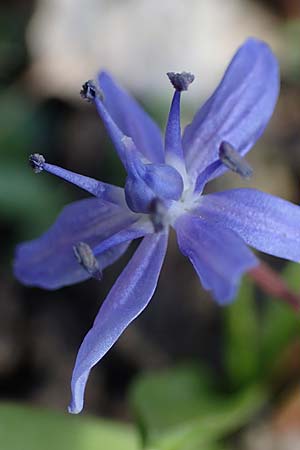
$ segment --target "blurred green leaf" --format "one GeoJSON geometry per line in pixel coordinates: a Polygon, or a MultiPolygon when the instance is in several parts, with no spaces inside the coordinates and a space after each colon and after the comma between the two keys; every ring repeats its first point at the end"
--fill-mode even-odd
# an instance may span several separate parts
{"type": "Polygon", "coordinates": [[[169,370],[159,374],[149,374],[138,378],[131,391],[131,398],[133,406],[145,435],[147,445],[147,449],[170,450],[208,450],[217,446],[219,440],[229,433],[235,431],[248,422],[252,415],[261,407],[265,400],[265,395],[259,388],[253,387],[242,393],[229,396],[219,395],[212,385],[211,378],[208,373],[202,371],[198,366],[188,366],[169,370]]]}
{"type": "Polygon", "coordinates": [[[19,162],[23,159],[25,154],[32,153],[41,124],[39,119],[33,106],[28,98],[24,97],[24,94],[18,94],[16,90],[8,90],[0,96],[0,144],[1,160],[5,157],[5,161],[12,160],[16,163],[19,162]]]}
{"type": "MultiPolygon", "coordinates": [[[[266,373],[272,370],[278,356],[296,336],[300,336],[300,319],[298,314],[288,305],[280,299],[270,297],[266,301],[266,308],[263,316],[262,337],[262,341],[261,345],[262,349],[262,363],[263,371],[266,373]]],[[[282,276],[289,286],[292,289],[296,292],[300,292],[300,270],[298,265],[294,263],[288,263],[282,274],[282,276]]]]}
{"type": "Polygon", "coordinates": [[[32,238],[48,227],[64,204],[69,203],[63,188],[53,182],[46,176],[37,177],[33,174],[28,165],[28,156],[33,150],[39,140],[39,136],[43,129],[40,119],[36,112],[36,108],[24,94],[19,94],[16,89],[9,89],[0,95],[0,154],[1,158],[0,173],[0,209],[1,219],[14,223],[21,240],[32,238]]]}
{"type": "Polygon", "coordinates": [[[295,263],[292,262],[287,264],[284,269],[282,275],[284,279],[290,288],[299,293],[300,289],[300,272],[299,265],[295,263]]]}
{"type": "Polygon", "coordinates": [[[109,421],[69,415],[52,412],[29,407],[10,404],[0,404],[0,435],[1,449],[10,450],[136,450],[140,448],[137,433],[133,427],[109,421]]]}
{"type": "Polygon", "coordinates": [[[26,59],[26,46],[24,36],[25,28],[27,27],[31,8],[25,7],[22,8],[22,3],[19,2],[16,4],[1,2],[0,27],[0,84],[5,83],[11,84],[13,77],[20,74],[20,71],[24,66],[26,59]]]}
{"type": "Polygon", "coordinates": [[[132,404],[138,415],[146,425],[147,430],[154,434],[159,433],[167,428],[178,425],[195,417],[196,415],[210,407],[212,396],[216,397],[212,388],[211,376],[207,372],[195,365],[174,368],[161,373],[146,374],[139,377],[134,384],[131,393],[132,404]]]}
{"type": "MultiPolygon", "coordinates": [[[[280,354],[296,336],[300,336],[300,319],[298,314],[288,305],[280,299],[265,296],[263,300],[263,307],[261,312],[258,316],[255,305],[255,288],[250,280],[244,279],[238,297],[235,302],[224,311],[225,317],[225,362],[229,378],[235,388],[247,385],[256,381],[265,381],[273,370],[280,354]]],[[[300,278],[299,265],[292,263],[288,263],[281,275],[291,289],[300,292],[300,278]]]]}
{"type": "Polygon", "coordinates": [[[234,302],[224,310],[225,322],[225,347],[224,351],[225,364],[228,376],[234,388],[243,386],[256,380],[260,367],[260,326],[255,305],[255,296],[253,283],[244,277],[238,296],[234,302]]]}
{"type": "Polygon", "coordinates": [[[213,406],[210,411],[204,412],[194,419],[189,422],[177,427],[177,429],[170,430],[158,439],[156,439],[153,448],[160,450],[206,450],[215,445],[224,437],[238,430],[248,422],[262,406],[265,401],[265,394],[259,387],[251,387],[241,393],[219,399],[213,406]]]}
{"type": "Polygon", "coordinates": [[[295,18],[284,22],[284,26],[282,27],[284,42],[285,53],[284,54],[285,77],[288,77],[290,80],[299,84],[300,68],[300,55],[299,51],[300,29],[300,22],[299,18],[295,18]]]}
{"type": "Polygon", "coordinates": [[[30,238],[41,231],[50,224],[55,216],[63,205],[67,203],[66,195],[64,195],[63,190],[57,187],[54,190],[53,185],[47,177],[34,175],[30,169],[26,170],[10,164],[2,163],[0,167],[0,205],[1,217],[5,219],[14,220],[19,224],[20,230],[25,235],[20,238],[30,238]]]}

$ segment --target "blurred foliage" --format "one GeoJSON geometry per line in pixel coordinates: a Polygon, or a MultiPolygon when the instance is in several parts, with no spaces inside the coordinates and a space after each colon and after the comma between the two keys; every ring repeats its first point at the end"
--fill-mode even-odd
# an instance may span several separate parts
{"type": "MultiPolygon", "coordinates": [[[[270,298],[266,300],[267,306],[263,319],[262,330],[261,359],[261,376],[266,375],[270,375],[280,356],[289,345],[292,342],[300,339],[300,317],[295,311],[279,299],[270,298]]],[[[300,288],[299,265],[291,263],[286,266],[282,275],[290,288],[296,292],[300,292],[300,288]]]]}
{"type": "MultiPolygon", "coordinates": [[[[194,364],[172,368],[161,373],[140,375],[132,387],[130,395],[132,406],[144,436],[146,448],[162,450],[197,450],[224,449],[224,439],[245,426],[258,413],[271,397],[272,386],[269,385],[269,379],[282,353],[295,338],[299,338],[300,320],[293,310],[279,299],[269,298],[263,299],[264,305],[257,305],[255,288],[250,280],[245,279],[235,302],[224,310],[224,329],[225,335],[224,346],[225,382],[220,385],[206,367],[201,367],[194,364]]],[[[299,291],[300,286],[299,267],[295,264],[288,264],[283,272],[283,277],[291,288],[299,291]]]]}
{"type": "Polygon", "coordinates": [[[8,90],[0,96],[0,144],[1,154],[0,177],[0,207],[2,219],[13,222],[19,227],[15,229],[19,234],[21,239],[29,239],[40,233],[46,228],[62,206],[67,203],[67,199],[60,184],[54,183],[49,177],[36,177],[28,165],[28,155],[36,150],[37,144],[44,129],[43,122],[39,116],[36,108],[25,96],[14,91],[8,90]]]}
{"type": "Polygon", "coordinates": [[[285,41],[285,47],[286,51],[285,55],[286,63],[286,74],[290,80],[296,83],[299,83],[300,71],[300,54],[299,50],[300,34],[300,18],[286,21],[283,27],[283,34],[285,41]]]}
{"type": "Polygon", "coordinates": [[[234,432],[247,423],[252,416],[260,409],[265,400],[263,390],[257,387],[252,386],[233,395],[227,395],[218,391],[207,371],[200,367],[191,365],[171,369],[159,374],[147,374],[138,378],[131,391],[132,404],[145,435],[147,447],[162,450],[189,450],[217,448],[220,439],[234,432]]]}
{"type": "Polygon", "coordinates": [[[15,75],[16,77],[25,66],[27,61],[27,55],[24,37],[25,30],[31,11],[31,1],[28,0],[27,4],[21,4],[12,6],[11,2],[2,2],[5,4],[0,4],[0,84],[5,83],[10,83],[15,75]]]}
{"type": "Polygon", "coordinates": [[[0,404],[0,436],[1,448],[7,450],[109,450],[135,450],[139,448],[137,434],[133,427],[131,426],[109,421],[89,418],[84,418],[42,410],[10,404],[0,404]]]}
{"type": "Polygon", "coordinates": [[[234,303],[224,310],[225,320],[226,320],[225,329],[226,339],[227,339],[224,351],[224,356],[228,377],[235,388],[255,380],[258,374],[259,360],[259,350],[258,352],[260,333],[260,326],[257,313],[254,302],[255,295],[255,286],[246,278],[242,284],[238,297],[234,303]]]}
{"type": "MultiPolygon", "coordinates": [[[[235,302],[224,310],[226,339],[225,352],[225,362],[230,383],[235,388],[247,385],[247,383],[258,381],[262,382],[271,376],[280,355],[292,340],[300,336],[300,318],[290,306],[286,304],[280,299],[265,296],[261,299],[262,305],[257,305],[254,287],[250,280],[244,279],[238,298],[235,302]]],[[[283,271],[282,276],[290,287],[296,292],[300,292],[299,266],[290,262],[283,271]]]]}

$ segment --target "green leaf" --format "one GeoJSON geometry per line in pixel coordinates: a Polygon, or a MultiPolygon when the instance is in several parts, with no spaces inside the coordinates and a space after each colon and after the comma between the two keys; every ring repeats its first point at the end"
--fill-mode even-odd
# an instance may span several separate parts
{"type": "Polygon", "coordinates": [[[202,445],[205,450],[218,443],[219,439],[243,426],[265,401],[265,396],[263,391],[256,387],[235,395],[228,396],[218,394],[213,385],[210,374],[194,365],[167,370],[161,373],[149,374],[139,377],[132,387],[131,392],[131,400],[146,440],[149,450],[200,450],[202,445]]]}
{"type": "Polygon", "coordinates": [[[215,445],[220,444],[221,439],[230,434],[238,430],[248,422],[262,406],[266,400],[264,390],[257,387],[252,387],[234,396],[220,398],[218,403],[213,404],[214,408],[200,414],[192,420],[173,429],[153,441],[151,448],[159,450],[206,450],[215,445]]]}
{"type": "Polygon", "coordinates": [[[41,126],[40,120],[35,111],[33,106],[28,98],[24,97],[22,93],[15,90],[8,90],[0,95],[0,121],[1,125],[0,140],[1,156],[8,160],[16,162],[22,160],[26,154],[30,154],[33,148],[36,144],[37,137],[39,132],[38,127],[41,126]]]}
{"type": "Polygon", "coordinates": [[[95,419],[52,412],[33,408],[25,406],[20,406],[12,404],[0,404],[0,436],[1,448],[7,450],[103,450],[136,450],[140,448],[136,431],[132,426],[117,423],[105,420],[95,419]]]}
{"type": "Polygon", "coordinates": [[[291,262],[292,263],[287,263],[287,264],[284,269],[282,275],[284,279],[290,288],[299,293],[300,289],[300,271],[299,264],[298,264],[291,262]]]}
{"type": "Polygon", "coordinates": [[[289,20],[284,22],[284,26],[282,28],[282,35],[284,39],[285,56],[285,75],[292,81],[298,84],[299,83],[300,69],[299,41],[300,39],[300,22],[299,18],[295,14],[295,18],[289,20]]]}
{"type": "MultiPolygon", "coordinates": [[[[261,345],[262,349],[262,364],[264,373],[266,374],[274,369],[273,368],[278,356],[296,336],[300,337],[300,319],[298,314],[288,305],[281,300],[270,296],[266,301],[266,306],[263,317],[262,336],[262,341],[261,345]]],[[[299,265],[290,262],[285,268],[282,274],[282,276],[289,286],[292,289],[296,292],[300,292],[300,272],[299,265]]]]}
{"type": "Polygon", "coordinates": [[[160,373],[146,374],[137,378],[131,389],[131,399],[133,407],[150,433],[154,434],[158,434],[168,428],[179,425],[194,418],[198,414],[211,406],[211,396],[217,397],[212,390],[211,376],[207,372],[195,365],[183,366],[160,373]]]}
{"type": "Polygon", "coordinates": [[[256,380],[260,367],[260,333],[259,322],[254,302],[255,298],[254,287],[250,280],[245,278],[242,283],[238,296],[232,304],[224,309],[225,323],[225,364],[227,371],[228,377],[234,387],[240,387],[256,380]]]}
{"type": "Polygon", "coordinates": [[[21,167],[7,163],[2,163],[0,167],[0,207],[2,219],[13,220],[19,223],[24,234],[21,238],[30,238],[41,231],[50,224],[63,205],[68,202],[63,190],[58,187],[53,188],[54,184],[50,182],[50,178],[33,174],[29,169],[27,170],[21,167]]]}

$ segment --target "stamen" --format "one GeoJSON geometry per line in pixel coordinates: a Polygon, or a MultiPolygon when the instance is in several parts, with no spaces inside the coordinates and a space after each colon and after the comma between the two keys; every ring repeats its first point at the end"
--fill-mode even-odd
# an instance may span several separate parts
{"type": "Polygon", "coordinates": [[[206,184],[215,171],[221,166],[221,162],[220,160],[216,160],[204,169],[198,176],[196,180],[194,192],[194,194],[201,194],[206,184]]]}
{"type": "Polygon", "coordinates": [[[167,75],[170,81],[175,89],[180,92],[182,91],[186,91],[191,83],[194,81],[194,75],[188,72],[177,73],[173,72],[168,72],[167,75]]]}
{"type": "Polygon", "coordinates": [[[106,183],[101,182],[92,178],[75,173],[55,165],[47,163],[44,156],[36,153],[29,156],[29,162],[35,173],[39,173],[44,170],[45,171],[61,178],[68,182],[73,184],[95,196],[111,203],[119,205],[125,205],[125,198],[123,189],[106,183]]]}
{"type": "MultiPolygon", "coordinates": [[[[108,131],[116,149],[119,156],[122,162],[126,169],[126,160],[127,146],[129,139],[121,130],[114,121],[110,114],[106,108],[103,101],[103,95],[100,89],[96,87],[95,83],[93,81],[89,80],[82,86],[81,95],[83,98],[91,102],[93,101],[102,120],[105,126],[108,131]]],[[[131,147],[135,146],[132,142],[131,147]]]]}
{"type": "Polygon", "coordinates": [[[162,232],[166,225],[166,208],[163,202],[158,198],[154,198],[150,204],[149,207],[149,211],[150,219],[153,225],[155,233],[162,232]]]}
{"type": "Polygon", "coordinates": [[[153,233],[153,228],[151,224],[148,220],[146,222],[143,217],[140,221],[136,221],[127,227],[112,235],[102,241],[98,245],[93,248],[94,255],[99,255],[113,247],[138,238],[145,236],[145,235],[153,233]]]}
{"type": "Polygon", "coordinates": [[[180,108],[181,92],[187,90],[190,83],[194,80],[194,76],[190,73],[184,72],[180,73],[168,72],[167,75],[175,90],[168,118],[165,136],[165,144],[166,162],[176,168],[181,174],[184,179],[186,178],[186,171],[183,153],[181,138],[180,113],[180,108]]]}
{"type": "Polygon", "coordinates": [[[252,176],[253,172],[252,168],[246,160],[242,158],[242,157],[238,152],[232,145],[227,142],[223,141],[220,146],[219,151],[219,155],[220,159],[224,165],[234,172],[239,174],[243,178],[248,179],[252,176]]]}
{"type": "Polygon", "coordinates": [[[100,98],[103,102],[103,95],[102,91],[98,88],[93,80],[89,80],[83,84],[80,93],[81,97],[89,102],[90,102],[94,101],[96,97],[100,98]]]}
{"type": "Polygon", "coordinates": [[[44,169],[45,159],[43,155],[36,153],[29,155],[29,163],[35,173],[39,173],[43,171],[44,169]]]}
{"type": "Polygon", "coordinates": [[[106,108],[104,104],[104,99],[102,91],[100,90],[92,80],[90,80],[83,84],[82,89],[80,93],[83,98],[90,102],[94,102],[98,112],[105,126],[108,131],[116,149],[119,156],[127,172],[130,172],[130,168],[128,167],[127,154],[130,151],[135,154],[135,157],[141,159],[141,155],[135,146],[133,140],[129,137],[125,135],[115,122],[106,108]]]}
{"type": "Polygon", "coordinates": [[[94,278],[100,281],[102,278],[102,273],[100,269],[99,264],[92,250],[89,245],[83,242],[79,242],[79,243],[73,246],[73,250],[78,262],[88,273],[90,275],[94,278]]]}

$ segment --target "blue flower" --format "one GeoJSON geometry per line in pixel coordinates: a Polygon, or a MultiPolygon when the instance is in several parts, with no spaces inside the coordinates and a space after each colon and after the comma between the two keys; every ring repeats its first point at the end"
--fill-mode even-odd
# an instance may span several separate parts
{"type": "Polygon", "coordinates": [[[300,261],[300,210],[298,206],[254,189],[236,189],[206,195],[202,193],[206,183],[230,169],[245,177],[250,176],[252,170],[243,157],[261,135],[272,114],[279,92],[279,73],[276,58],[266,44],[251,37],[237,51],[216,91],[199,110],[181,138],[180,119],[180,97],[194,79],[189,73],[169,73],[168,76],[175,90],[166,128],[164,146],[159,128],[132,98],[105,72],[100,73],[98,83],[88,82],[83,86],[82,96],[94,103],[127,172],[125,189],[88,178],[47,163],[42,155],[32,154],[30,161],[35,172],[48,171],[82,188],[94,196],[66,206],[53,226],[40,238],[20,245],[16,252],[15,272],[18,279],[26,284],[52,289],[78,282],[93,276],[100,279],[104,268],[111,264],[124,253],[133,239],[142,238],[139,247],[117,280],[103,303],[92,327],[86,336],[79,350],[72,378],[72,399],[69,411],[76,414],[82,410],[85,386],[91,369],[107,352],[125,329],[146,307],[154,293],[166,252],[169,229],[174,227],[181,252],[190,259],[205,289],[209,289],[220,304],[225,304],[235,297],[241,275],[259,262],[247,245],[264,252],[294,261],[300,261]]]}

